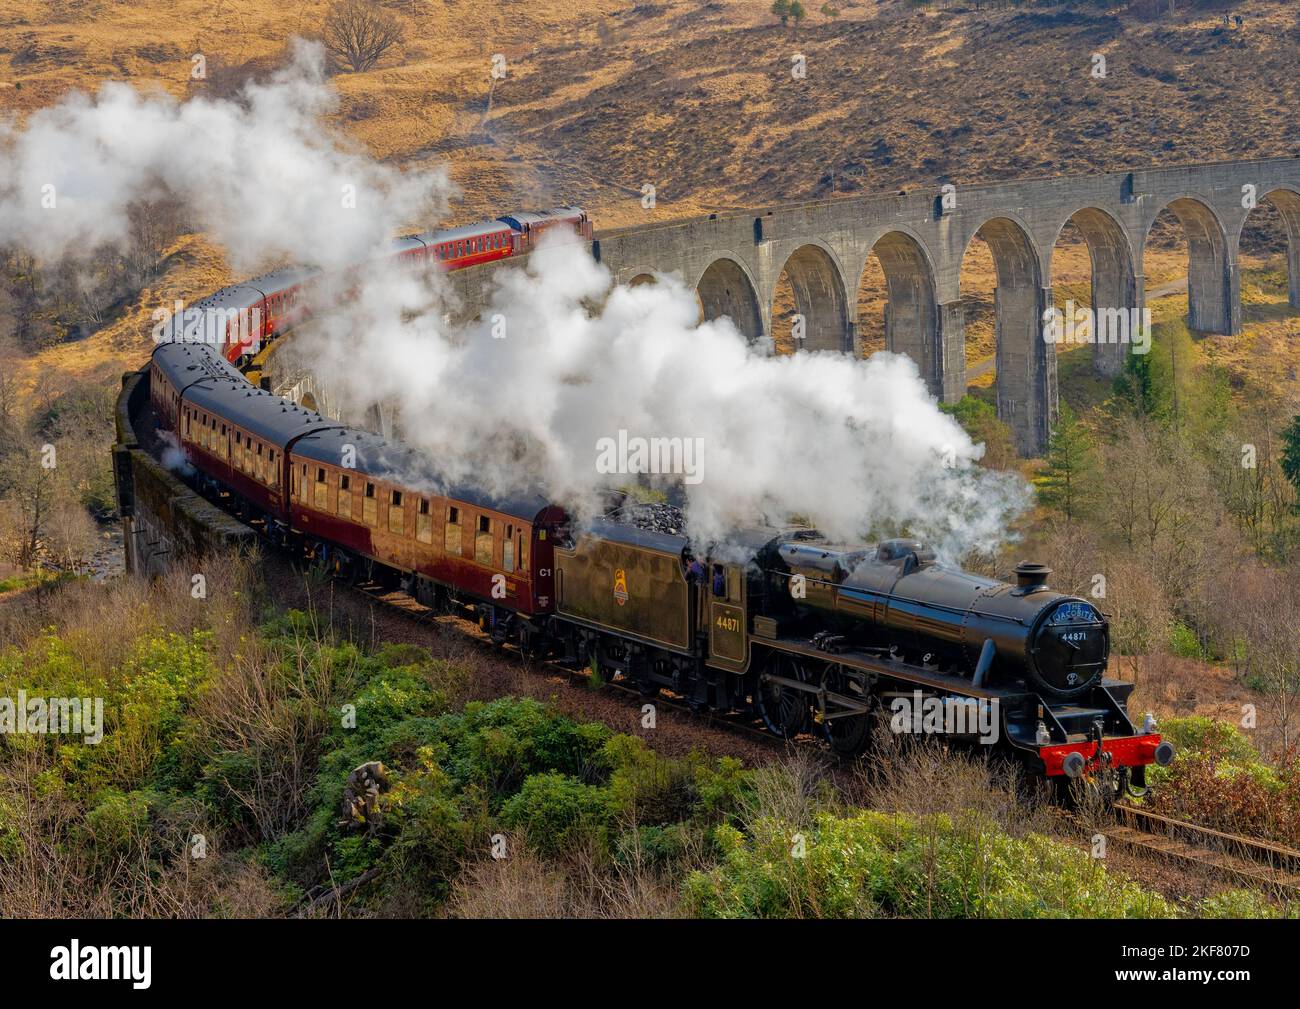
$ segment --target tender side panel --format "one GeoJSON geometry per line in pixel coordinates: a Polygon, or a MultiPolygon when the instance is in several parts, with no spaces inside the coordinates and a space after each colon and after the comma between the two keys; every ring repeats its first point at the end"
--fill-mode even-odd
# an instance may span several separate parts
{"type": "Polygon", "coordinates": [[[687,651],[691,645],[690,590],[677,555],[582,535],[573,548],[555,548],[557,611],[560,615],[616,633],[623,633],[679,651],[687,651]]]}

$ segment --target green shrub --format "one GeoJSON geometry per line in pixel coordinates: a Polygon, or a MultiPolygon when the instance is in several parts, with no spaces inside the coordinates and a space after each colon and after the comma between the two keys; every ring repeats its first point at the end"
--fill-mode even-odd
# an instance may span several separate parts
{"type": "Polygon", "coordinates": [[[801,834],[785,824],[761,820],[750,839],[728,825],[718,828],[722,863],[711,871],[692,873],[685,886],[689,905],[704,917],[849,917],[884,916],[957,918],[1044,917],[1170,917],[1174,911],[1161,897],[1111,877],[1082,851],[1037,835],[1016,839],[983,822],[955,825],[945,816],[916,818],[866,812],[848,819],[819,813],[814,829],[801,834]]]}
{"type": "Polygon", "coordinates": [[[1196,632],[1186,624],[1180,621],[1174,621],[1170,629],[1170,647],[1173,654],[1185,658],[1202,659],[1206,658],[1206,653],[1196,632]]]}
{"type": "Polygon", "coordinates": [[[1252,763],[1259,760],[1259,754],[1253,745],[1240,729],[1228,722],[1205,716],[1172,717],[1161,722],[1159,730],[1164,738],[1172,742],[1180,755],[1195,753],[1211,755],[1238,763],[1252,763]]]}
{"type": "Polygon", "coordinates": [[[691,827],[684,823],[673,823],[662,826],[656,825],[642,826],[618,835],[613,845],[613,854],[615,862],[626,868],[634,870],[647,866],[654,869],[663,870],[679,862],[689,851],[691,827]]]}
{"type": "Polygon", "coordinates": [[[643,740],[632,736],[619,734],[605,744],[604,755],[612,767],[610,778],[610,792],[614,808],[639,823],[655,825],[675,823],[693,817],[699,802],[696,774],[700,758],[676,759],[663,757],[647,747],[643,740]]]}
{"type": "Polygon", "coordinates": [[[151,637],[136,642],[125,664],[106,673],[96,673],[86,655],[51,631],[21,650],[11,649],[0,654],[0,695],[11,696],[24,689],[29,697],[49,696],[103,699],[103,739],[96,744],[57,735],[6,737],[0,746],[38,745],[56,752],[66,785],[84,802],[104,788],[131,790],[149,782],[172,759],[184,716],[198,688],[211,676],[210,633],[197,631],[189,635],[170,634],[151,637]]]}
{"type": "Polygon", "coordinates": [[[605,848],[612,809],[609,789],[586,784],[570,775],[554,773],[530,775],[517,794],[507,801],[501,812],[505,823],[522,834],[530,847],[542,854],[554,856],[564,854],[588,842],[594,842],[598,848],[605,848]]]}
{"type": "Polygon", "coordinates": [[[608,774],[608,762],[601,753],[612,732],[598,723],[581,724],[549,710],[535,700],[504,697],[487,703],[471,702],[462,712],[438,719],[437,734],[445,752],[444,767],[458,786],[479,785],[497,802],[515,793],[527,776],[552,770],[585,781],[602,781],[608,774]]]}
{"type": "Polygon", "coordinates": [[[1237,889],[1214,895],[1199,902],[1195,907],[1196,917],[1216,919],[1236,919],[1259,918],[1267,919],[1300,917],[1300,903],[1291,902],[1282,907],[1270,901],[1258,891],[1237,889]]]}

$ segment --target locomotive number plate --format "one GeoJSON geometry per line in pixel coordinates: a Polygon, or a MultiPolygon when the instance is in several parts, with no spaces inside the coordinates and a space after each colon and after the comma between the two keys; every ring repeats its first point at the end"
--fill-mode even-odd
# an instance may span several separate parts
{"type": "Polygon", "coordinates": [[[744,613],[741,607],[715,602],[711,606],[710,637],[711,651],[714,656],[738,663],[745,660],[744,613]]]}

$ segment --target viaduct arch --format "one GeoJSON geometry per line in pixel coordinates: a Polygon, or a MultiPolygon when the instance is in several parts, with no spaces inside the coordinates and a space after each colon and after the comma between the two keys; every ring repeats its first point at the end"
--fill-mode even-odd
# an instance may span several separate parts
{"type": "MultiPolygon", "coordinates": [[[[886,276],[886,347],[912,358],[933,396],[954,402],[966,392],[964,316],[960,288],[961,261],[976,234],[990,244],[996,265],[997,407],[1024,454],[1044,450],[1057,411],[1056,346],[1043,336],[1045,313],[1053,306],[1052,253],[1063,228],[1071,221],[1083,235],[1090,255],[1092,309],[1143,317],[1144,244],[1158,215],[1166,209],[1176,216],[1189,244],[1189,326],[1202,331],[1232,335],[1242,329],[1237,247],[1254,198],[1276,206],[1288,234],[1289,304],[1300,310],[1300,156],[977,184],[937,185],[899,192],[780,205],[599,232],[590,249],[618,283],[646,283],[656,274],[675,274],[696,290],[704,320],[729,316],[750,342],[772,344],[773,298],[783,272],[788,279],[805,326],[803,351],[853,354],[857,349],[857,293],[868,258],[874,249],[886,276]]],[[[470,319],[487,305],[484,274],[495,265],[459,271],[448,278],[470,319]]],[[[1132,345],[1116,341],[1093,346],[1094,367],[1104,376],[1118,373],[1132,345]]],[[[329,401],[328,390],[315,390],[318,402],[329,401]]]]}

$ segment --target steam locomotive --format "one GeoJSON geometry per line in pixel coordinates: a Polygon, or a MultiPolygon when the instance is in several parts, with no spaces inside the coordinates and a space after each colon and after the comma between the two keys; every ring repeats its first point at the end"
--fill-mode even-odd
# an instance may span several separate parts
{"type": "Polygon", "coordinates": [[[1132,684],[1105,678],[1110,643],[1106,619],[1090,602],[1048,589],[1045,567],[1021,563],[1014,586],[947,567],[916,539],[892,539],[873,545],[835,544],[811,528],[737,530],[724,546],[699,547],[684,537],[605,518],[578,526],[562,508],[536,492],[500,497],[474,487],[449,485],[428,459],[399,444],[339,423],[252,386],[209,345],[164,342],[155,349],[149,370],[150,406],[159,431],[181,452],[192,483],[268,537],[336,579],[386,581],[429,605],[458,607],[474,615],[494,640],[577,667],[594,666],[652,696],[667,689],[701,710],[749,714],[779,738],[819,732],[838,753],[855,754],[869,744],[875,714],[884,709],[896,731],[929,732],[999,746],[1018,756],[1030,773],[1056,780],[1085,779],[1115,794],[1144,787],[1146,765],[1170,762],[1174,751],[1149,722],[1137,730],[1126,712],[1132,684]]]}

